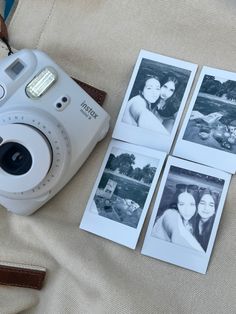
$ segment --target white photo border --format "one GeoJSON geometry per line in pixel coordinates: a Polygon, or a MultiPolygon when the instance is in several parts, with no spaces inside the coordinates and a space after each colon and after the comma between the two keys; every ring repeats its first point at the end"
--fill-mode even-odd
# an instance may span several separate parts
{"type": "Polygon", "coordinates": [[[85,210],[80,226],[80,228],[85,230],[133,249],[135,249],[143,224],[159,178],[166,156],[165,152],[161,152],[154,150],[115,140],[112,140],[108,148],[98,175],[94,185],[85,210]],[[95,214],[90,211],[92,203],[102,176],[109,157],[113,148],[123,149],[127,151],[139,154],[144,156],[151,157],[158,160],[158,165],[146,199],[144,207],[141,214],[137,228],[134,228],[129,226],[112,220],[95,214]]]}
{"type": "Polygon", "coordinates": [[[155,53],[144,50],[141,50],[138,57],[127,89],[125,95],[117,120],[113,133],[112,137],[127,142],[156,149],[163,151],[167,153],[170,151],[180,120],[190,92],[197,69],[198,65],[188,62],[165,56],[155,53]],[[137,127],[126,123],[122,121],[123,116],[126,108],[127,103],[140,67],[141,63],[143,59],[147,59],[168,65],[170,65],[181,68],[187,70],[191,72],[184,94],[182,98],[174,124],[170,135],[159,134],[156,132],[146,129],[137,127]]]}
{"type": "Polygon", "coordinates": [[[167,160],[166,166],[162,178],[158,194],[154,206],[146,234],[141,253],[145,255],[165,261],[169,263],[195,271],[204,274],[206,273],[210,257],[213,247],[222,212],[224,205],[228,189],[230,183],[231,175],[228,173],[205,166],[200,165],[171,156],[167,160]],[[200,173],[225,180],[223,188],[211,234],[206,252],[201,252],[193,249],[178,245],[153,237],[151,234],[157,214],[171,166],[173,166],[200,173]]]}
{"type": "Polygon", "coordinates": [[[236,81],[236,73],[204,66],[201,72],[195,89],[187,112],[185,117],[179,134],[174,148],[173,155],[213,167],[233,174],[236,170],[236,155],[225,151],[219,150],[215,148],[209,147],[186,140],[183,139],[184,134],[191,115],[193,109],[197,98],[205,75],[210,75],[228,79],[236,81]]]}

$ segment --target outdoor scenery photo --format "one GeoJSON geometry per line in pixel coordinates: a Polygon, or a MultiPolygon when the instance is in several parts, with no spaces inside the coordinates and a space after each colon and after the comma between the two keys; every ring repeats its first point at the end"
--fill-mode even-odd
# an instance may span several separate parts
{"type": "Polygon", "coordinates": [[[200,89],[189,120],[184,134],[183,139],[189,141],[235,154],[236,152],[236,81],[229,80],[209,75],[205,75],[202,82],[200,89]]]}
{"type": "Polygon", "coordinates": [[[119,148],[113,148],[109,157],[100,181],[90,210],[94,213],[117,222],[127,225],[134,228],[137,228],[148,194],[158,166],[158,160],[147,156],[143,156],[139,154],[127,152],[119,148]]]}

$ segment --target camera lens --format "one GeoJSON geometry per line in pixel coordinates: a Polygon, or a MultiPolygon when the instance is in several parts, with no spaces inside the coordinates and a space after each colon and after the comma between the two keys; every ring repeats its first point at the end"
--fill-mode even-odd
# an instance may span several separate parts
{"type": "Polygon", "coordinates": [[[13,142],[9,142],[0,146],[0,167],[6,172],[12,175],[22,175],[28,172],[32,165],[32,158],[30,153],[27,148],[26,148],[22,145],[18,143],[13,142]]]}

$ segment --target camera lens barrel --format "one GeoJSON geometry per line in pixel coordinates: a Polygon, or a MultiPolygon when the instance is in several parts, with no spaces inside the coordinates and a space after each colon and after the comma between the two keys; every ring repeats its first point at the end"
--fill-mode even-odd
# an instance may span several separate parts
{"type": "Polygon", "coordinates": [[[7,142],[0,146],[0,167],[6,172],[12,175],[22,175],[28,172],[30,169],[32,165],[32,158],[30,153],[28,149],[24,146],[18,143],[14,142],[7,142]]]}
{"type": "Polygon", "coordinates": [[[50,144],[40,131],[28,125],[20,124],[7,124],[5,125],[0,125],[0,136],[3,140],[0,144],[0,191],[3,191],[11,193],[24,192],[33,188],[39,184],[46,176],[50,168],[52,160],[52,153],[50,144]]]}

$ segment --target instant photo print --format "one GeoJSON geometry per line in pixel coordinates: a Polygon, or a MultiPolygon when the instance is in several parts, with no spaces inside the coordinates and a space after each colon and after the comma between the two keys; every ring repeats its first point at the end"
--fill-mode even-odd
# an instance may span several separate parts
{"type": "Polygon", "coordinates": [[[160,150],[168,153],[171,147],[189,92],[197,69],[197,65],[187,62],[146,51],[141,50],[134,68],[113,133],[113,138],[119,139],[128,142],[160,150]]]}
{"type": "Polygon", "coordinates": [[[166,153],[114,140],[112,140],[109,146],[84,213],[80,226],[80,228],[128,247],[134,249],[138,240],[141,229],[149,206],[164,162],[166,153]]]}
{"type": "Polygon", "coordinates": [[[174,150],[173,155],[214,167],[234,174],[236,170],[236,73],[216,69],[207,67],[203,67],[194,93],[174,150]]]}
{"type": "Polygon", "coordinates": [[[157,197],[152,214],[141,253],[145,255],[165,261],[191,270],[205,274],[207,270],[208,264],[212,250],[221,216],[230,181],[231,175],[225,172],[173,157],[169,157],[167,161],[157,197]]]}

